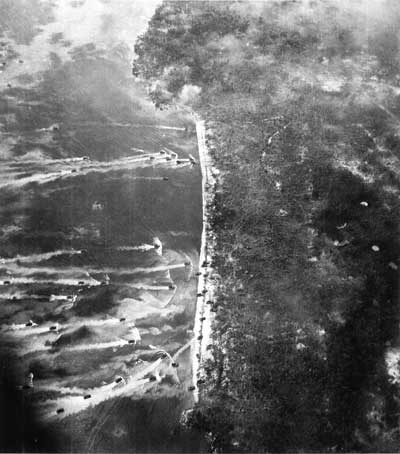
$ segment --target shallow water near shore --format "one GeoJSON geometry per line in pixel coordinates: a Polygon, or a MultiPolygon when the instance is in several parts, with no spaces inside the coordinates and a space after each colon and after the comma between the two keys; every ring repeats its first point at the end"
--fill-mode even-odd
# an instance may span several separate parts
{"type": "Polygon", "coordinates": [[[24,435],[13,449],[97,452],[193,450],[193,440],[176,437],[176,428],[181,412],[192,404],[190,351],[194,323],[198,260],[202,223],[200,168],[189,161],[189,154],[197,158],[197,144],[193,120],[179,112],[155,112],[142,87],[129,74],[135,36],[143,31],[156,3],[119,1],[41,2],[32,13],[23,2],[0,2],[6,20],[1,22],[0,127],[0,317],[3,361],[2,382],[10,385],[28,418],[16,431],[24,435]],[[179,164],[174,154],[184,161],[179,164]]]}

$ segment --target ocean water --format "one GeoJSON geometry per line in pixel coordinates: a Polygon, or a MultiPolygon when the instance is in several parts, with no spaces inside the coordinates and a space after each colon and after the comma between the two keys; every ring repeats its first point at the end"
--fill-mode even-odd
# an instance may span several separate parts
{"type": "Polygon", "coordinates": [[[3,440],[12,439],[11,449],[101,452],[192,451],[192,440],[177,435],[177,424],[181,411],[190,405],[190,352],[196,300],[196,277],[201,231],[201,176],[199,166],[190,162],[189,154],[197,158],[197,143],[192,120],[179,111],[156,112],[147,97],[145,90],[129,73],[135,37],[143,32],[157,2],[95,0],[38,2],[0,0],[0,204],[0,281],[1,385],[9,389],[0,422],[3,440]]]}

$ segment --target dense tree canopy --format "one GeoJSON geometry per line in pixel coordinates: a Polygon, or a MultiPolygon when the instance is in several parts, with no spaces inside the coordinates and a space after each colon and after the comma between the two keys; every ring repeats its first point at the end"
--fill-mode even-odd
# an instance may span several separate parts
{"type": "Polygon", "coordinates": [[[400,85],[396,72],[399,64],[399,9],[393,1],[381,2],[377,11],[373,1],[367,10],[362,0],[347,8],[335,0],[307,2],[164,2],[157,10],[146,32],[136,43],[135,71],[147,80],[159,106],[183,102],[182,93],[185,86],[198,86],[202,96],[185,100],[208,120],[214,135],[208,137],[209,148],[223,177],[213,208],[213,224],[218,246],[213,262],[221,278],[214,327],[213,361],[205,367],[208,373],[201,404],[191,416],[190,425],[202,427],[215,451],[396,451],[400,440],[397,424],[399,390],[386,370],[385,357],[388,349],[396,347],[398,327],[398,277],[400,201],[399,162],[400,85]]]}

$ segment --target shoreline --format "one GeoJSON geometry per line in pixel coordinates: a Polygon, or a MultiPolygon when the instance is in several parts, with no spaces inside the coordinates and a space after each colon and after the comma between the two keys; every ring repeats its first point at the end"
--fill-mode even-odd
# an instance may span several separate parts
{"type": "Polygon", "coordinates": [[[202,378],[204,363],[212,356],[207,347],[210,342],[212,329],[213,313],[211,310],[211,304],[206,304],[206,301],[213,299],[215,292],[215,287],[213,283],[212,284],[214,271],[210,265],[214,249],[214,240],[209,231],[209,213],[207,207],[213,203],[214,199],[214,190],[216,182],[214,175],[212,161],[206,142],[206,131],[205,122],[198,114],[192,114],[195,122],[198,145],[198,151],[202,177],[202,200],[203,222],[200,253],[199,260],[199,272],[202,274],[198,276],[197,295],[203,294],[200,296],[196,296],[196,308],[194,330],[194,338],[192,352],[192,381],[195,388],[193,394],[195,403],[199,402],[200,397],[200,393],[197,381],[202,378]]]}

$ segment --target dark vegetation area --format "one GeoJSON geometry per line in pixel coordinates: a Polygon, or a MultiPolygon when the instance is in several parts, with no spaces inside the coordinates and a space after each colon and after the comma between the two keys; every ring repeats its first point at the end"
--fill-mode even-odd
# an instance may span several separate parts
{"type": "Polygon", "coordinates": [[[399,451],[400,439],[398,424],[400,396],[398,384],[389,373],[384,357],[398,348],[398,277],[400,204],[399,199],[400,64],[399,31],[400,8],[394,1],[354,2],[351,7],[335,1],[217,2],[164,2],[156,11],[145,34],[137,40],[133,73],[147,79],[150,96],[158,108],[186,104],[202,115],[208,123],[208,145],[221,176],[213,210],[212,227],[218,238],[213,265],[220,277],[213,336],[213,360],[207,364],[201,402],[191,414],[187,425],[202,429],[213,452],[356,451],[399,451]]]}

